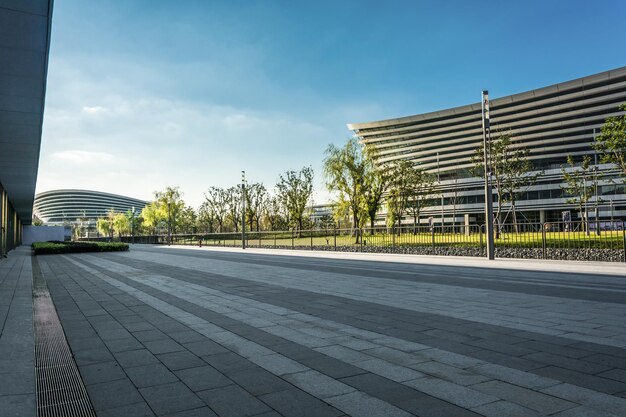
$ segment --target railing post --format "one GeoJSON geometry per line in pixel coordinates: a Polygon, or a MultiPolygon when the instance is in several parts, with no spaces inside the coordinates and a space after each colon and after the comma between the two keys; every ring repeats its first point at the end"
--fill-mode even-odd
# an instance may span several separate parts
{"type": "Polygon", "coordinates": [[[360,240],[360,251],[363,252],[363,231],[360,227],[359,229],[357,229],[359,234],[360,240]]]}
{"type": "Polygon", "coordinates": [[[333,227],[333,231],[334,245],[334,250],[337,251],[337,234],[336,229],[337,228],[333,227]]]}
{"type": "Polygon", "coordinates": [[[292,249],[296,248],[294,246],[294,233],[292,230],[291,237],[292,249]]]}
{"type": "Polygon", "coordinates": [[[542,259],[546,260],[546,228],[544,223],[541,223],[542,235],[542,259]]]}
{"type": "Polygon", "coordinates": [[[392,248],[394,248],[395,250],[396,243],[395,226],[392,226],[392,248]]]}
{"type": "Polygon", "coordinates": [[[479,243],[481,251],[482,251],[483,243],[483,225],[480,225],[479,228],[479,243]]]}
{"type": "Polygon", "coordinates": [[[310,250],[313,250],[313,230],[311,230],[310,233],[310,250]]]}
{"type": "Polygon", "coordinates": [[[274,249],[276,249],[276,234],[274,231],[274,249]]]}
{"type": "Polygon", "coordinates": [[[626,226],[625,222],[622,222],[622,226],[623,242],[623,262],[626,262],[626,226]]]}
{"type": "Polygon", "coordinates": [[[435,253],[435,225],[431,226],[431,245],[433,254],[435,253]]]}

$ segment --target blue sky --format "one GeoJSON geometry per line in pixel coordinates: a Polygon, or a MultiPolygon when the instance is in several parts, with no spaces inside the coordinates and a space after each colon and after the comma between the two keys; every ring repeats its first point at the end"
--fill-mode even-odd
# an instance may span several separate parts
{"type": "Polygon", "coordinates": [[[251,181],[259,181],[272,189],[280,172],[310,164],[316,172],[315,204],[331,198],[324,188],[321,167],[324,150],[329,143],[342,144],[351,134],[345,124],[428,112],[478,101],[481,89],[489,89],[492,97],[504,96],[626,65],[625,1],[445,1],[262,1],[60,0],[55,2],[43,138],[37,192],[59,188],[87,188],[149,199],[154,191],[169,185],[179,185],[187,202],[198,207],[208,186],[231,186],[238,182],[243,168],[251,181]]]}

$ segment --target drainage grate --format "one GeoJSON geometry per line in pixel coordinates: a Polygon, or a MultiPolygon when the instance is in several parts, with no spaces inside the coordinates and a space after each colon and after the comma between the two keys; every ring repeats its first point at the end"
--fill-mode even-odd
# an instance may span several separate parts
{"type": "Polygon", "coordinates": [[[96,417],[67,342],[53,302],[37,261],[33,257],[33,298],[35,341],[35,367],[37,386],[37,401],[38,417],[96,417]]]}

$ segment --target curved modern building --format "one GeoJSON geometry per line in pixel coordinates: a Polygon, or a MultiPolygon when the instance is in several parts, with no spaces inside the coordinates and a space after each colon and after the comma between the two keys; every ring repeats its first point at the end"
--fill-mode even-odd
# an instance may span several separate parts
{"type": "MultiPolygon", "coordinates": [[[[566,202],[568,196],[564,194],[561,168],[570,154],[578,161],[585,155],[590,155],[593,161],[598,161],[592,145],[607,117],[625,114],[618,107],[626,101],[626,67],[522,93],[490,100],[492,140],[497,131],[510,132],[515,147],[529,149],[529,159],[541,174],[537,183],[522,192],[522,197],[516,204],[523,221],[559,221],[563,211],[572,211],[572,217],[578,216],[575,206],[566,202]]],[[[451,214],[455,213],[455,223],[463,219],[463,214],[470,214],[474,222],[482,222],[484,206],[483,180],[471,175],[471,157],[482,144],[482,113],[481,102],[420,115],[348,125],[365,145],[376,149],[379,164],[405,159],[412,162],[440,178],[437,193],[443,196],[443,203],[430,208],[425,214],[438,223],[452,221],[451,214]]],[[[626,217],[626,191],[622,180],[611,181],[619,176],[614,166],[595,163],[601,180],[597,195],[588,203],[593,207],[598,200],[600,218],[626,217]]]]}
{"type": "Polygon", "coordinates": [[[149,202],[129,197],[96,191],[69,189],[62,189],[43,192],[36,195],[34,203],[34,214],[46,224],[51,225],[64,225],[76,223],[81,219],[87,219],[87,223],[94,224],[97,219],[106,215],[110,209],[120,212],[126,212],[134,209],[138,214],[149,202]]]}

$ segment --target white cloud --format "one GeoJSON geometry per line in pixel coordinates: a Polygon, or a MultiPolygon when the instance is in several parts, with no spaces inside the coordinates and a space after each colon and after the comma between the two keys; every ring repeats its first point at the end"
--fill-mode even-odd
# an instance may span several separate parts
{"type": "Polygon", "coordinates": [[[202,101],[161,96],[160,91],[149,92],[122,78],[91,79],[75,66],[53,57],[50,68],[37,192],[59,188],[86,188],[149,199],[154,191],[170,185],[180,186],[188,203],[197,207],[202,201],[204,192],[210,186],[231,186],[239,182],[241,169],[247,170],[248,180],[262,182],[271,189],[282,171],[311,165],[315,171],[316,204],[327,200],[321,169],[324,150],[329,143],[341,143],[351,134],[345,128],[344,114],[356,112],[356,108],[344,109],[325,108],[317,116],[306,112],[302,116],[295,111],[288,113],[275,111],[268,107],[253,109],[242,106],[216,104],[208,98],[202,101]]]}
{"type": "Polygon", "coordinates": [[[107,111],[108,110],[104,107],[100,106],[83,106],[82,111],[84,113],[88,115],[96,115],[101,114],[107,111]]]}
{"type": "Polygon", "coordinates": [[[67,150],[54,152],[50,156],[51,159],[60,163],[67,163],[77,165],[109,164],[115,161],[115,156],[109,153],[103,152],[97,152],[82,150],[67,150]]]}

